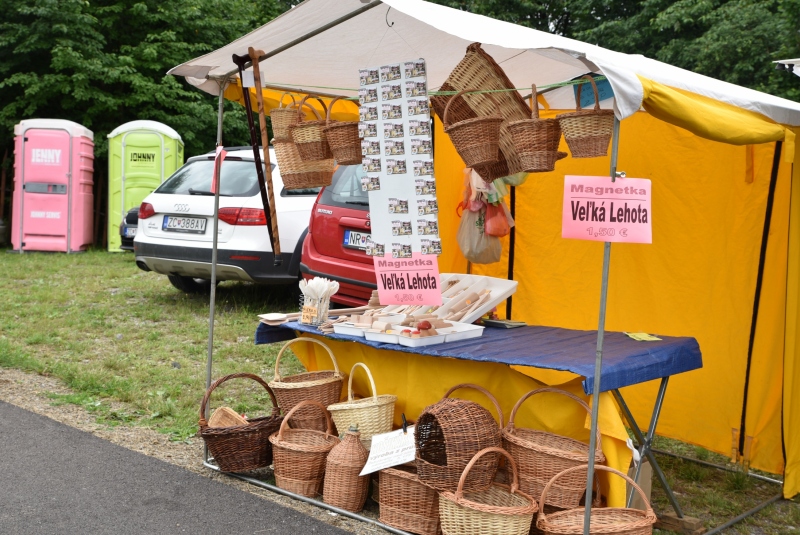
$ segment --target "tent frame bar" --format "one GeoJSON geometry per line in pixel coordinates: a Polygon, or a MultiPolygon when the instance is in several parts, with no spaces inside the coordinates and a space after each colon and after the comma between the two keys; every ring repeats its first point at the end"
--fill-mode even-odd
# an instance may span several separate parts
{"type": "MultiPolygon", "coordinates": [[[[657,454],[680,459],[723,471],[740,473],[741,471],[737,469],[721,465],[682,455],[654,448],[650,450],[657,454]]],[[[783,486],[783,481],[758,474],[749,471],[745,474],[750,477],[762,481],[783,486]]]]}

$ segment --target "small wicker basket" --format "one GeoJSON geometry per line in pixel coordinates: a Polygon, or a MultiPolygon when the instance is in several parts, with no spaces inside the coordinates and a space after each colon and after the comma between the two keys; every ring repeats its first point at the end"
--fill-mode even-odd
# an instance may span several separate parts
{"type": "MultiPolygon", "coordinates": [[[[309,106],[316,118],[316,120],[309,121],[304,119],[304,114],[302,110],[304,104],[309,95],[305,95],[297,107],[298,121],[289,127],[290,137],[297,147],[302,161],[315,161],[331,159],[333,158],[324,130],[326,126],[326,120],[322,118],[315,108],[309,106]]],[[[322,99],[318,98],[326,114],[328,116],[328,108],[322,99]]]]}
{"type": "Polygon", "coordinates": [[[279,405],[272,390],[264,380],[255,375],[247,373],[234,373],[215,380],[206,391],[201,403],[199,420],[200,434],[221,471],[226,472],[241,472],[269,466],[272,462],[273,455],[272,448],[267,439],[269,435],[279,428],[284,418],[280,414],[279,405]],[[226,427],[210,427],[205,417],[207,404],[213,391],[228,380],[248,377],[263,386],[272,400],[272,412],[270,416],[249,420],[246,424],[226,427]]]}
{"type": "MultiPolygon", "coordinates": [[[[593,508],[591,512],[589,531],[590,535],[651,535],[654,524],[657,518],[644,492],[630,477],[612,468],[604,466],[595,466],[596,470],[606,471],[617,475],[625,479],[639,494],[646,505],[646,510],[623,508],[593,508]]],[[[582,535],[584,531],[584,519],[585,509],[583,506],[548,514],[540,510],[536,523],[536,527],[547,535],[582,535]]],[[[548,493],[557,479],[563,476],[569,477],[574,473],[579,473],[585,482],[587,475],[588,465],[582,465],[565,470],[550,480],[543,490],[540,503],[546,502],[548,493]]]]}
{"type": "MultiPolygon", "coordinates": [[[[448,390],[443,399],[433,405],[426,407],[418,419],[415,429],[416,454],[415,459],[419,479],[425,484],[440,490],[454,491],[466,467],[477,453],[485,448],[501,446],[502,410],[494,397],[482,387],[472,384],[459,384],[448,390]],[[475,402],[447,397],[459,388],[470,388],[483,393],[491,400],[497,410],[500,425],[495,421],[490,412],[475,402]]],[[[489,454],[480,459],[475,465],[464,485],[466,491],[485,490],[491,485],[498,467],[499,459],[498,454],[489,454]]]]}
{"type": "Polygon", "coordinates": [[[331,414],[338,430],[347,429],[352,426],[357,426],[360,432],[360,439],[366,450],[370,449],[373,435],[392,431],[395,403],[397,399],[397,395],[377,395],[376,387],[371,372],[364,363],[356,363],[351,370],[348,380],[348,397],[347,401],[333,404],[328,406],[328,410],[331,414]],[[352,383],[354,373],[359,366],[365,370],[371,386],[372,397],[355,400],[353,396],[352,383]]]}
{"type": "Polygon", "coordinates": [[[331,151],[336,162],[340,165],[362,164],[361,141],[358,129],[359,121],[343,121],[339,122],[331,120],[331,113],[334,103],[343,97],[336,97],[330,104],[327,110],[326,121],[326,125],[323,131],[326,137],[331,151]]]}
{"type": "Polygon", "coordinates": [[[448,112],[453,102],[464,93],[478,91],[474,89],[460,91],[450,99],[444,111],[443,122],[444,130],[450,137],[451,141],[467,167],[483,166],[495,163],[499,160],[499,151],[500,127],[504,120],[497,106],[497,102],[490,93],[486,93],[495,105],[496,109],[493,115],[475,117],[452,124],[448,122],[448,112]]]}
{"type": "Polygon", "coordinates": [[[456,492],[445,491],[440,493],[440,514],[442,530],[445,535],[527,535],[530,530],[534,513],[538,510],[536,499],[519,490],[517,468],[511,456],[502,448],[486,448],[477,453],[466,467],[460,479],[456,492]],[[494,482],[487,490],[464,493],[464,484],[472,467],[486,454],[503,455],[507,458],[512,476],[512,482],[510,486],[494,482]]]}
{"type": "Polygon", "coordinates": [[[415,466],[407,464],[381,470],[379,474],[379,486],[380,522],[399,529],[420,535],[436,535],[441,534],[439,512],[439,496],[436,490],[423,484],[418,478],[415,466]]]}
{"type": "MultiPolygon", "coordinates": [[[[553,393],[568,397],[576,402],[588,412],[592,411],[583,400],[568,392],[554,388],[541,388],[529,392],[520,398],[512,410],[508,423],[502,432],[504,448],[511,454],[520,469],[520,486],[525,492],[537,496],[541,495],[544,486],[558,474],[569,468],[587,464],[589,456],[588,446],[578,440],[539,430],[515,427],[514,421],[518,410],[529,397],[544,393],[553,393]]],[[[562,476],[557,483],[552,483],[546,504],[562,508],[570,508],[578,506],[586,490],[585,477],[578,473],[569,473],[572,475],[562,476]]],[[[597,447],[595,453],[595,463],[599,465],[607,462],[601,448],[600,433],[598,429],[597,436],[597,447]]]]}
{"type": "Polygon", "coordinates": [[[331,185],[335,164],[333,159],[313,161],[303,161],[300,156],[298,148],[291,140],[282,141],[275,138],[272,142],[284,187],[288,190],[313,188],[331,185]]]}
{"type": "Polygon", "coordinates": [[[278,108],[274,108],[269,112],[274,136],[275,139],[281,141],[291,141],[289,127],[299,121],[299,116],[296,108],[297,103],[294,97],[291,93],[286,92],[281,95],[278,108]],[[286,95],[289,95],[293,102],[285,107],[283,107],[283,100],[286,95]]]}
{"type": "Polygon", "coordinates": [[[532,85],[531,105],[532,113],[531,119],[510,122],[507,126],[512,138],[513,144],[519,155],[524,171],[529,173],[554,171],[555,161],[567,157],[567,153],[558,151],[561,135],[561,128],[557,119],[540,119],[538,105],[536,97],[537,93],[536,86],[532,85]]]}
{"type": "Polygon", "coordinates": [[[586,74],[582,79],[589,79],[594,92],[595,104],[593,110],[582,110],[580,100],[582,83],[577,86],[576,99],[576,111],[557,115],[558,120],[573,158],[588,158],[605,156],[608,150],[608,146],[612,135],[614,122],[614,111],[600,109],[599,93],[593,77],[586,74]]]}
{"type": "MultiPolygon", "coordinates": [[[[279,406],[285,411],[293,410],[302,401],[311,400],[321,404],[325,407],[339,401],[344,378],[339,370],[337,361],[331,349],[321,341],[307,337],[300,337],[285,343],[276,357],[274,378],[269,384],[278,400],[279,406]],[[330,357],[335,370],[307,372],[285,377],[280,376],[279,365],[285,351],[292,345],[299,342],[309,342],[319,345],[325,349],[330,357]]],[[[328,414],[326,410],[324,415],[320,415],[318,410],[314,407],[308,407],[294,412],[290,424],[294,428],[313,429],[319,431],[323,431],[327,429],[328,414]]]]}
{"type": "Polygon", "coordinates": [[[308,497],[316,497],[322,490],[328,453],[341,441],[333,433],[333,424],[324,406],[314,401],[303,401],[290,411],[277,432],[269,436],[269,441],[272,445],[274,453],[274,473],[277,487],[308,497]],[[327,421],[327,429],[323,432],[307,429],[287,429],[287,422],[295,413],[308,407],[322,412],[327,421]]]}

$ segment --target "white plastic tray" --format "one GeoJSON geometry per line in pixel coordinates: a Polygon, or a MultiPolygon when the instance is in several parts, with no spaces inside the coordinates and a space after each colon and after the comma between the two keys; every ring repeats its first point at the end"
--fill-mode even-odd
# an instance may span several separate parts
{"type": "Polygon", "coordinates": [[[399,335],[398,336],[398,343],[403,346],[410,347],[419,347],[444,343],[446,335],[444,334],[440,334],[438,335],[425,337],[415,338],[399,335]]]}
{"type": "Polygon", "coordinates": [[[484,326],[454,322],[452,327],[437,330],[440,334],[445,333],[445,343],[481,337],[483,333],[484,326]]]}
{"type": "MultiPolygon", "coordinates": [[[[461,323],[471,324],[485,314],[509,297],[516,291],[518,285],[517,281],[488,277],[471,276],[477,278],[472,280],[470,285],[466,287],[465,291],[449,301],[433,313],[438,317],[444,319],[447,314],[451,309],[458,308],[466,299],[469,294],[473,292],[478,293],[486,288],[490,291],[490,299],[480,307],[472,312],[467,316],[461,318],[457,321],[461,323]]],[[[471,281],[462,281],[450,290],[456,290],[460,285],[469,283],[471,281]]]]}
{"type": "Polygon", "coordinates": [[[341,334],[354,336],[359,337],[365,337],[366,329],[362,328],[357,328],[351,323],[337,323],[332,325],[336,334],[341,334]]]}
{"type": "Polygon", "coordinates": [[[384,332],[372,332],[368,330],[364,334],[365,338],[370,341],[380,342],[385,343],[391,343],[398,344],[399,334],[388,334],[384,332]]]}

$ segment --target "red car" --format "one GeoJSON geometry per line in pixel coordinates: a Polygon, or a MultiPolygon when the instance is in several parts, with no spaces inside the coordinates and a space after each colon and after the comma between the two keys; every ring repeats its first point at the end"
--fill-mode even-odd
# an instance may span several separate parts
{"type": "Polygon", "coordinates": [[[303,277],[309,279],[318,276],[338,281],[340,285],[339,292],[331,298],[332,302],[348,306],[361,306],[366,304],[377,284],[372,258],[365,253],[370,232],[369,205],[367,192],[362,190],[361,178],[365,175],[361,165],[338,166],[330,185],[322,189],[313,206],[307,232],[303,244],[300,268],[303,277]]]}

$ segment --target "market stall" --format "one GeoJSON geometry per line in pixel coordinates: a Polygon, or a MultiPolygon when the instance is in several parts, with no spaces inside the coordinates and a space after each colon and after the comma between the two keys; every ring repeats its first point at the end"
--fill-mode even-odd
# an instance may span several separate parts
{"type": "MultiPolygon", "coordinates": [[[[600,107],[614,110],[619,126],[618,161],[629,177],[648,177],[654,185],[653,245],[617,245],[609,279],[600,277],[600,266],[609,267],[609,247],[559,238],[564,175],[615,175],[617,161],[606,158],[559,160],[555,171],[532,175],[514,191],[516,230],[513,240],[505,241],[501,261],[474,269],[480,273],[519,280],[511,317],[533,324],[587,331],[596,327],[601,281],[608,281],[609,329],[695,337],[703,349],[704,369],[674,378],[668,398],[663,398],[665,382],[644,384],[622,390],[635,418],[645,422],[655,399],[664,401],[658,432],[741,458],[748,465],[785,474],[784,496],[792,496],[799,490],[800,433],[790,425],[794,398],[798,286],[789,276],[800,254],[792,235],[800,229],[790,181],[798,178],[793,128],[800,124],[800,105],[697,75],[646,58],[615,53],[591,45],[422,2],[328,2],[321,0],[306,2],[262,28],[224,48],[173,69],[172,74],[190,77],[200,89],[240,101],[243,92],[230,67],[230,55],[255,45],[266,52],[260,59],[267,108],[276,106],[282,90],[355,97],[357,69],[421,56],[428,64],[428,88],[440,87],[472,42],[480,42],[522,94],[533,83],[548,91],[538,97],[541,117],[547,118],[575,107],[573,86],[560,84],[592,71],[605,76],[615,97],[601,100],[600,107]]],[[[460,200],[463,162],[436,121],[434,169],[439,206],[454,207],[460,200]]],[[[567,384],[570,379],[511,361],[491,365],[504,371],[506,384],[532,376],[547,384],[567,384]]],[[[375,348],[359,347],[358,351],[378,376],[388,377],[396,360],[375,348]]],[[[444,248],[438,262],[441,271],[464,272],[467,264],[455,248],[444,248]]],[[[454,243],[458,220],[448,208],[439,215],[439,233],[443,243],[454,243]]],[[[418,357],[422,372],[436,378],[434,359],[418,357]]],[[[446,360],[448,379],[439,391],[457,382],[454,361],[446,360]]],[[[336,112],[331,117],[354,120],[355,105],[336,112]]],[[[316,365],[311,357],[300,354],[310,370],[316,365]]],[[[614,410],[617,430],[623,422],[614,410]]]]}

